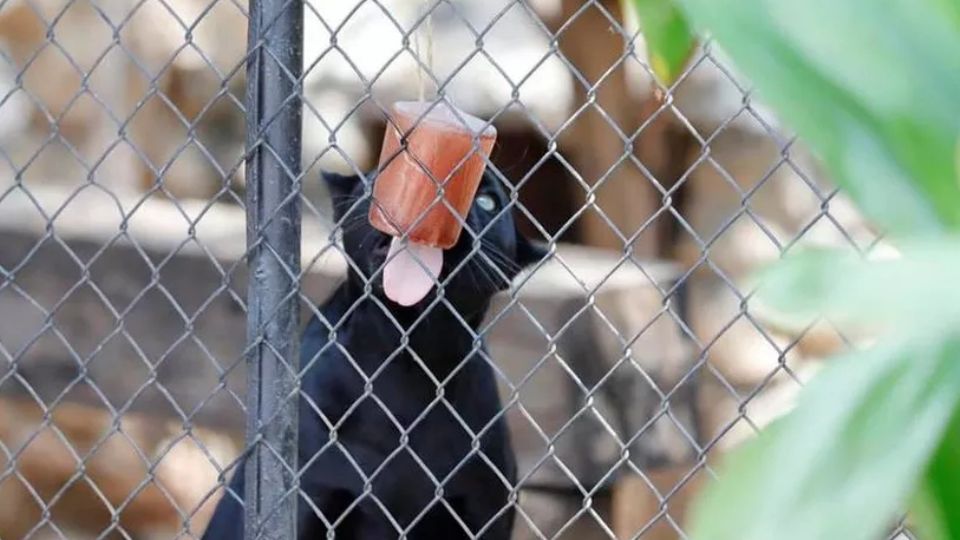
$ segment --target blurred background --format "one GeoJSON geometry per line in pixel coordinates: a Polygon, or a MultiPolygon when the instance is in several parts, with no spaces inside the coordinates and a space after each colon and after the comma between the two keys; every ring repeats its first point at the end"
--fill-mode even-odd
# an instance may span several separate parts
{"type": "MultiPolygon", "coordinates": [[[[519,305],[502,301],[494,310],[489,339],[521,465],[521,508],[515,538],[683,538],[685,502],[718,456],[788,407],[795,392],[826,356],[845,347],[844,339],[825,323],[798,334],[781,331],[750,305],[746,275],[797,242],[864,250],[878,240],[798,141],[751,94],[750,85],[727,66],[721,50],[709,45],[695,54],[685,74],[669,90],[654,83],[638,27],[616,1],[542,0],[346,1],[305,3],[303,147],[303,316],[309,317],[345,272],[319,171],[363,173],[376,167],[389,104],[418,96],[418,61],[427,62],[423,15],[431,10],[432,69],[448,100],[474,115],[493,119],[500,135],[491,160],[519,193],[518,217],[527,236],[558,245],[557,255],[518,290],[519,305]]],[[[6,0],[0,4],[0,497],[0,538],[170,538],[200,534],[220,493],[217,486],[243,447],[245,311],[244,112],[247,5],[235,0],[6,0]]]]}

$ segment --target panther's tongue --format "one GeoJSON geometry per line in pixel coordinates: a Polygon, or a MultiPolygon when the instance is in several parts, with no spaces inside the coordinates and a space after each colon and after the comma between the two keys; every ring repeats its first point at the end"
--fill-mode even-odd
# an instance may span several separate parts
{"type": "Polygon", "coordinates": [[[391,300],[402,306],[412,306],[424,298],[430,291],[439,277],[442,265],[443,252],[440,248],[432,247],[410,241],[401,241],[399,237],[394,237],[391,242],[383,275],[383,285],[386,296],[391,300]]]}

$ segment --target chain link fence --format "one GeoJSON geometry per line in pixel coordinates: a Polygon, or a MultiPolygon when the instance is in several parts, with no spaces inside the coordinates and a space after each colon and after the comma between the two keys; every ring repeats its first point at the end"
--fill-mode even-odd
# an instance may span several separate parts
{"type": "Polygon", "coordinates": [[[828,356],[850,344],[825,322],[797,334],[776,327],[752,301],[747,276],[802,242],[882,250],[877,237],[784,126],[757,100],[714,45],[705,44],[673,87],[663,88],[652,77],[636,22],[613,0],[458,0],[322,2],[207,0],[2,0],[0,4],[0,503],[0,539],[200,538],[209,527],[208,538],[684,538],[687,502],[713,474],[713,461],[789,407],[794,393],[828,356]],[[431,97],[474,114],[499,130],[482,187],[432,295],[410,312],[390,303],[382,289],[386,236],[372,231],[365,218],[392,103],[414,98],[426,88],[431,97]]]}

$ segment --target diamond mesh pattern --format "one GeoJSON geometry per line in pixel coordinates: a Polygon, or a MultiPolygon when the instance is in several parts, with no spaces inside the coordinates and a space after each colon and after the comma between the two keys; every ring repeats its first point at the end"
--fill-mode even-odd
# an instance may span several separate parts
{"type": "MultiPolygon", "coordinates": [[[[797,335],[770,326],[743,283],[750,271],[803,243],[831,244],[864,253],[883,247],[879,238],[832,186],[803,147],[754,96],[717,47],[707,42],[671,88],[654,81],[636,25],[612,0],[363,0],[299,3],[281,0],[9,0],[0,4],[0,427],[0,530],[1,538],[199,538],[222,497],[245,501],[247,537],[291,538],[299,503],[335,532],[358,507],[378,508],[391,524],[387,536],[405,537],[433,511],[448,513],[468,537],[481,538],[502,514],[516,512],[513,538],[684,538],[685,509],[717,457],[788,408],[794,393],[827,356],[855,342],[821,321],[797,335]],[[491,225],[476,230],[460,217],[469,248],[416,320],[402,322],[376,288],[383,267],[364,279],[362,298],[333,321],[321,309],[346,272],[364,272],[338,240],[364,221],[354,213],[335,220],[319,170],[335,170],[370,182],[391,103],[415,96],[420,77],[430,96],[481,116],[499,129],[499,143],[486,163],[509,197],[498,213],[514,215],[526,235],[549,245],[550,256],[512,279],[509,258],[491,247],[491,225]],[[312,358],[299,358],[300,332],[313,317],[333,337],[361,310],[374,306],[401,336],[399,347],[372,373],[334,338],[312,358]],[[325,515],[301,485],[311,464],[337,451],[363,483],[362,494],[335,515],[325,515]],[[470,523],[444,495],[456,475],[470,465],[490,471],[509,493],[508,503],[484,523],[470,523]],[[341,356],[365,390],[338,418],[330,418],[301,378],[327,355],[341,356]],[[442,474],[410,443],[417,428],[435,414],[451,414],[474,444],[457,465],[442,474]],[[414,418],[401,418],[374,389],[399,357],[408,357],[436,389],[436,398],[414,418]],[[413,462],[435,493],[432,503],[404,522],[373,488],[394,458],[413,462]],[[500,391],[503,408],[481,426],[464,418],[448,391],[470,363],[487,365],[500,391]],[[372,407],[391,421],[396,446],[379,467],[372,467],[337,437],[361,407],[372,407]],[[473,343],[469,354],[446,372],[436,373],[410,340],[437,310],[473,343]],[[463,275],[513,285],[495,298],[480,326],[459,310],[453,289],[463,275]],[[510,427],[519,466],[515,480],[502,473],[478,441],[503,420],[510,427]],[[298,415],[332,434],[314,456],[297,455],[298,415]],[[224,486],[238,473],[248,479],[243,494],[224,486]]],[[[444,177],[431,206],[447,206],[444,177]]],[[[900,524],[890,538],[913,538],[900,524]]]]}

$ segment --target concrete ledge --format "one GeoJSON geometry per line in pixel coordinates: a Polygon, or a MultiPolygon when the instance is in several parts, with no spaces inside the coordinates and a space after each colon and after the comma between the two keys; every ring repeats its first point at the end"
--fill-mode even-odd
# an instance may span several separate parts
{"type": "MultiPolygon", "coordinates": [[[[232,431],[243,430],[243,357],[246,285],[244,216],[241,208],[228,204],[172,203],[164,199],[119,200],[92,186],[70,196],[61,191],[30,187],[30,196],[19,190],[0,200],[0,318],[6,322],[0,328],[0,393],[34,393],[48,403],[57,398],[179,418],[186,415],[197,423],[232,431]]],[[[557,259],[517,281],[523,286],[497,299],[488,336],[492,355],[503,377],[501,383],[524,475],[533,484],[563,487],[576,482],[589,488],[614,476],[607,474],[625,450],[619,441],[634,439],[628,447],[632,464],[645,467],[686,460],[692,453],[692,439],[696,437],[690,382],[683,379],[691,359],[676,319],[676,302],[666,306],[660,290],[672,287],[676,269],[661,262],[621,263],[619,255],[561,244],[557,259]]],[[[304,295],[316,303],[323,300],[341,279],[345,266],[339,251],[329,248],[329,228],[309,218],[304,221],[304,295]]]]}

